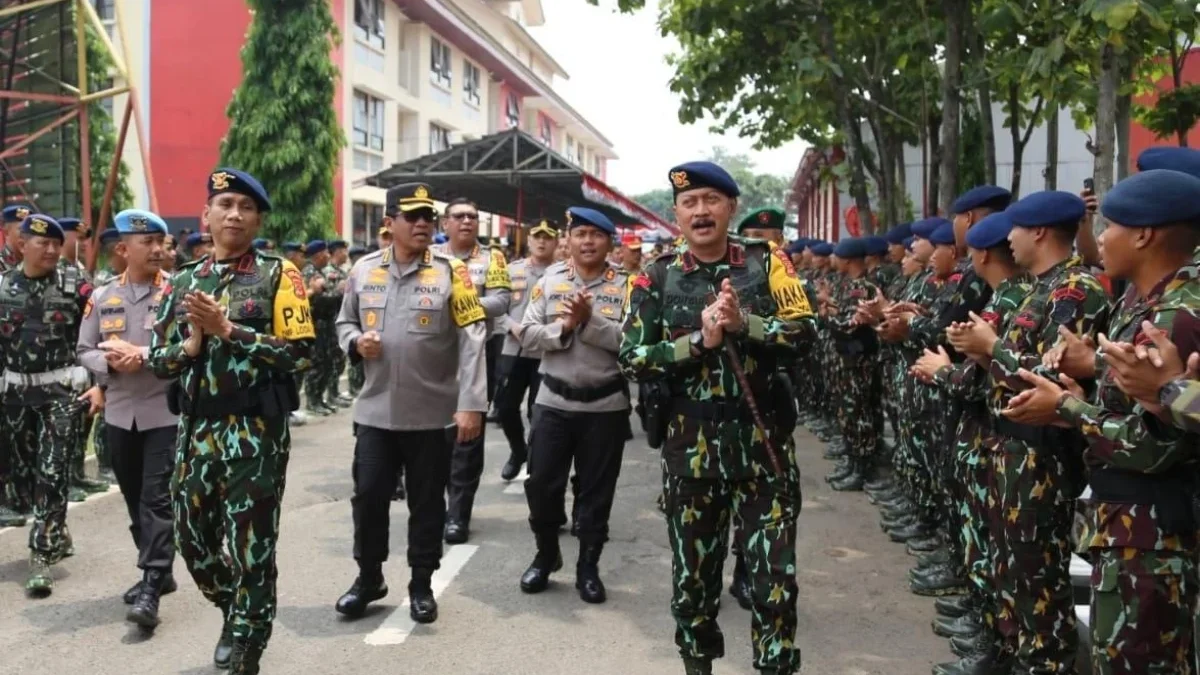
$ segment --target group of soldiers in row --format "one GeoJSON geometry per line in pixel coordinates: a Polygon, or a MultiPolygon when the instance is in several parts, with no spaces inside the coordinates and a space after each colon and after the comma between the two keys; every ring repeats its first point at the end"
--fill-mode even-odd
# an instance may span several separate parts
{"type": "Polygon", "coordinates": [[[843,239],[835,245],[807,238],[786,247],[819,306],[818,348],[806,354],[798,385],[802,420],[825,442],[838,465],[826,478],[834,490],[863,490],[881,508],[883,530],[919,558],[908,576],[913,593],[938,597],[933,631],[948,638],[959,660],[934,666],[935,675],[1074,672],[1079,646],[1069,565],[1076,545],[1091,563],[1090,655],[1097,673],[1193,672],[1192,636],[1197,589],[1196,446],[1194,407],[1183,363],[1196,351],[1200,296],[1200,152],[1179,148],[1154,148],[1138,157],[1139,172],[1116,184],[1100,204],[1091,193],[1038,192],[1014,201],[1008,191],[994,186],[973,187],[954,201],[953,219],[931,218],[895,227],[881,237],[843,239]],[[1087,528],[1074,542],[1071,524],[1085,486],[1087,528]],[[1097,207],[1106,224],[1097,241],[1091,224],[1097,207]]]}

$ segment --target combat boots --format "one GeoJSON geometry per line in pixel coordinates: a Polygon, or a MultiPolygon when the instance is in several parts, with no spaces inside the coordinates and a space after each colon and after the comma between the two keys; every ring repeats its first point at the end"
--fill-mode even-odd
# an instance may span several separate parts
{"type": "Polygon", "coordinates": [[[431,582],[433,570],[428,568],[413,568],[412,577],[409,583],[410,617],[416,623],[427,624],[435,622],[438,617],[438,607],[432,591],[431,582]]]}
{"type": "Polygon", "coordinates": [[[34,551],[30,557],[28,577],[25,586],[26,592],[35,597],[48,597],[53,590],[54,582],[51,570],[51,563],[48,556],[34,551]]]}
{"type": "Polygon", "coordinates": [[[550,574],[562,568],[563,562],[556,532],[549,535],[536,534],[537,552],[534,559],[520,579],[520,587],[523,592],[533,594],[542,592],[547,588],[550,574]]]}
{"type": "Polygon", "coordinates": [[[961,637],[967,637],[975,635],[982,631],[984,626],[981,617],[973,611],[956,618],[937,617],[931,623],[933,631],[936,635],[946,638],[961,637]]]}
{"type": "Polygon", "coordinates": [[[931,531],[928,535],[907,540],[906,543],[906,552],[911,555],[916,556],[934,551],[943,545],[941,538],[935,531],[931,531]]]}
{"type": "Polygon", "coordinates": [[[26,516],[4,505],[0,505],[0,527],[21,527],[25,525],[27,521],[26,516]]]}
{"type": "Polygon", "coordinates": [[[684,664],[684,669],[685,675],[712,675],[712,663],[711,659],[706,659],[685,657],[683,660],[684,664]]]}
{"type": "Polygon", "coordinates": [[[585,544],[581,543],[579,557],[576,568],[576,588],[582,601],[592,604],[600,604],[606,602],[606,590],[598,572],[598,564],[603,548],[603,544],[585,544]]]}
{"type": "Polygon", "coordinates": [[[1010,658],[1003,657],[995,642],[995,636],[989,631],[982,631],[968,640],[961,638],[951,639],[951,650],[961,657],[959,661],[935,665],[932,671],[933,675],[1010,675],[1013,665],[1010,658]]]}
{"type": "Polygon", "coordinates": [[[144,629],[152,630],[158,626],[160,622],[158,614],[159,610],[159,602],[167,576],[161,569],[146,569],[138,596],[127,613],[126,620],[144,629]]]}
{"type": "Polygon", "coordinates": [[[350,618],[359,618],[364,614],[369,603],[382,599],[388,595],[389,590],[385,581],[379,564],[366,564],[360,563],[360,572],[349,590],[338,599],[334,609],[339,613],[350,618]]]}
{"type": "Polygon", "coordinates": [[[956,596],[947,596],[937,598],[934,605],[937,613],[944,617],[956,618],[965,614],[972,610],[972,598],[968,595],[958,595],[956,596]]]}
{"type": "Polygon", "coordinates": [[[264,649],[261,645],[255,644],[244,638],[235,638],[233,643],[230,664],[230,675],[258,675],[260,668],[259,664],[264,649]]]}
{"type": "Polygon", "coordinates": [[[889,536],[893,542],[907,542],[911,540],[933,536],[936,532],[934,528],[918,519],[911,524],[900,528],[893,529],[888,531],[889,536]]]}
{"type": "Polygon", "coordinates": [[[825,476],[825,481],[832,484],[833,482],[842,480],[854,472],[854,468],[851,460],[847,457],[841,457],[833,470],[829,474],[825,476]]]}
{"type": "Polygon", "coordinates": [[[739,552],[735,557],[735,563],[732,581],[729,590],[730,595],[736,599],[740,607],[745,610],[752,610],[752,603],[751,586],[749,581],[749,577],[744,560],[744,554],[739,552]]]}
{"type": "Polygon", "coordinates": [[[835,491],[861,491],[866,480],[869,469],[866,459],[859,457],[851,457],[848,462],[851,472],[843,478],[831,481],[829,486],[835,491]]]}
{"type": "Polygon", "coordinates": [[[223,625],[222,630],[214,650],[213,657],[214,668],[224,670],[230,668],[234,646],[235,639],[233,635],[233,628],[232,621],[226,616],[223,625]]]}
{"type": "MultiPolygon", "coordinates": [[[[143,581],[140,580],[127,590],[122,596],[123,603],[127,605],[133,605],[141,592],[143,581]]],[[[160,591],[160,595],[165,595],[174,593],[178,587],[171,571],[164,572],[163,582],[160,591]]]]}
{"type": "Polygon", "coordinates": [[[516,478],[525,462],[525,457],[519,457],[515,452],[510,452],[510,456],[502,468],[501,475],[502,480],[511,481],[516,478]]]}
{"type": "Polygon", "coordinates": [[[917,556],[917,569],[926,569],[937,565],[946,564],[951,561],[952,555],[950,549],[946,546],[941,546],[934,550],[917,556]]]}
{"type": "Polygon", "coordinates": [[[936,596],[965,593],[966,583],[950,565],[933,567],[927,574],[910,575],[910,589],[914,594],[926,596],[936,596]]]}

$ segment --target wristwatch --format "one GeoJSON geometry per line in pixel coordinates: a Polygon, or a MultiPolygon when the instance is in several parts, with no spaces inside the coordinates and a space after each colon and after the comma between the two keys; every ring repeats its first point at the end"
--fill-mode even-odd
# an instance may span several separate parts
{"type": "Polygon", "coordinates": [[[693,356],[697,357],[702,355],[708,351],[704,345],[704,339],[702,331],[696,330],[689,335],[689,345],[693,356]]]}

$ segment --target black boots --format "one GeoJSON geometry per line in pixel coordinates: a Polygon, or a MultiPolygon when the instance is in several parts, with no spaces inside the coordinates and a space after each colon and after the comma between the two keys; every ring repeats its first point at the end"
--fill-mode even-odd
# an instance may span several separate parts
{"type": "Polygon", "coordinates": [[[447,520],[444,531],[444,541],[448,544],[461,544],[467,542],[469,537],[469,527],[465,522],[457,520],[447,520]]]}
{"type": "Polygon", "coordinates": [[[214,666],[219,669],[225,670],[230,668],[234,645],[234,637],[232,631],[232,624],[230,619],[226,618],[217,644],[214,650],[213,659],[214,666]]]}
{"type": "Polygon", "coordinates": [[[140,585],[139,592],[126,616],[127,620],[147,630],[152,630],[158,626],[160,622],[158,615],[160,597],[164,591],[165,581],[171,576],[162,570],[156,569],[149,569],[144,572],[144,578],[140,585]]]}
{"type": "Polygon", "coordinates": [[[685,675],[712,675],[712,662],[710,659],[690,658],[683,658],[685,675]]]}
{"type": "Polygon", "coordinates": [[[410,616],[415,623],[427,624],[435,622],[438,617],[438,607],[431,588],[432,569],[422,568],[413,568],[412,577],[409,584],[410,616]]]}
{"type": "Polygon", "coordinates": [[[751,610],[752,606],[752,601],[751,590],[748,573],[743,556],[740,552],[735,557],[735,563],[732,582],[729,588],[729,592],[737,601],[740,607],[745,610],[751,610]]]}
{"type": "Polygon", "coordinates": [[[966,595],[950,596],[940,597],[934,602],[935,609],[940,616],[954,618],[962,616],[971,610],[972,606],[971,596],[966,595]]]}
{"type": "Polygon", "coordinates": [[[525,462],[524,457],[520,457],[511,452],[509,457],[502,469],[501,474],[502,481],[511,481],[516,478],[525,462]]]}
{"type": "Polygon", "coordinates": [[[606,590],[598,572],[598,564],[603,548],[603,544],[585,544],[581,541],[579,557],[576,568],[576,588],[581,599],[587,603],[596,604],[604,603],[606,599],[606,590]]]}
{"type": "Polygon", "coordinates": [[[933,675],[1010,675],[1012,668],[1011,658],[1001,656],[992,631],[984,630],[969,638],[952,638],[952,651],[961,656],[960,661],[934,665],[933,675]]]}
{"type": "MultiPolygon", "coordinates": [[[[143,581],[139,581],[122,594],[122,602],[127,605],[133,605],[141,592],[143,581]]],[[[173,593],[178,589],[177,584],[171,572],[167,570],[164,574],[160,595],[165,595],[173,593]]]]}
{"type": "Polygon", "coordinates": [[[388,588],[382,574],[381,565],[360,565],[360,573],[353,583],[350,589],[337,600],[335,607],[337,612],[350,618],[360,618],[364,613],[369,603],[382,599],[388,595],[388,588]]]}
{"type": "Polygon", "coordinates": [[[563,562],[556,532],[549,535],[536,534],[537,552],[533,561],[523,574],[520,580],[520,587],[523,592],[532,594],[542,592],[547,588],[550,574],[562,568],[563,562]]]}
{"type": "Polygon", "coordinates": [[[260,671],[259,663],[263,652],[262,646],[254,644],[243,638],[234,638],[230,662],[230,675],[258,675],[260,671]]]}

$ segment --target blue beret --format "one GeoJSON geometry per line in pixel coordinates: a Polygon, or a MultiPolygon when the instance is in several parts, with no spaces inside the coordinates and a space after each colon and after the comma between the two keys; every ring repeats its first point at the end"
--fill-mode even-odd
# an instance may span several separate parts
{"type": "Polygon", "coordinates": [[[448,242],[448,237],[443,233],[439,232],[434,235],[434,242],[438,244],[442,244],[448,242]]]}
{"type": "Polygon", "coordinates": [[[888,243],[898,245],[903,243],[903,241],[911,235],[911,223],[903,223],[892,228],[885,234],[885,238],[888,243]]]}
{"type": "Polygon", "coordinates": [[[87,231],[87,226],[80,219],[73,217],[63,217],[56,220],[64,232],[73,232],[81,230],[87,231]]]}
{"type": "Polygon", "coordinates": [[[120,235],[129,234],[168,234],[167,224],[157,215],[151,212],[137,209],[128,209],[118,213],[114,218],[115,231],[120,235]]]}
{"type": "Polygon", "coordinates": [[[268,240],[264,238],[255,238],[252,243],[253,248],[259,250],[263,250],[267,248],[268,244],[268,240]]]}
{"type": "Polygon", "coordinates": [[[859,259],[867,256],[867,243],[864,238],[856,237],[839,240],[832,253],[842,259],[859,259]]]}
{"type": "Polygon", "coordinates": [[[207,184],[209,197],[223,193],[235,193],[251,197],[256,203],[260,211],[269,211],[272,207],[266,191],[259,181],[246,172],[231,168],[220,168],[209,175],[207,184]]]}
{"type": "Polygon", "coordinates": [[[992,185],[985,185],[972,188],[959,196],[952,205],[951,211],[956,214],[964,213],[976,208],[987,207],[998,210],[1002,210],[1009,206],[1012,199],[1011,193],[1004,188],[992,185]]]}
{"type": "Polygon", "coordinates": [[[20,232],[27,236],[36,236],[56,239],[61,243],[64,239],[64,233],[59,223],[54,219],[49,216],[41,214],[34,214],[25,218],[22,222],[20,228],[20,232]]]}
{"type": "Polygon", "coordinates": [[[955,245],[955,240],[953,224],[948,221],[937,226],[933,231],[928,238],[930,242],[936,245],[955,245]]]}
{"type": "Polygon", "coordinates": [[[609,218],[599,211],[590,208],[574,206],[568,209],[566,213],[567,230],[580,225],[591,225],[611,235],[616,234],[616,228],[609,218]]]}
{"type": "Polygon", "coordinates": [[[187,248],[191,248],[197,245],[212,243],[211,236],[207,233],[196,232],[188,236],[185,242],[187,248]]]}
{"type": "Polygon", "coordinates": [[[326,250],[327,250],[327,245],[325,241],[321,240],[315,240],[308,242],[305,248],[305,255],[310,257],[326,250]]]}
{"type": "Polygon", "coordinates": [[[969,247],[978,250],[985,250],[1002,245],[1007,245],[1008,236],[1012,228],[1012,221],[1007,212],[994,212],[983,218],[969,229],[966,236],[966,242],[969,247]]]}
{"type": "Polygon", "coordinates": [[[1166,169],[1178,171],[1200,178],[1200,150],[1180,147],[1153,147],[1145,150],[1137,157],[1136,164],[1139,171],[1146,171],[1158,169],[1166,169]]]}
{"type": "Polygon", "coordinates": [[[114,243],[120,239],[120,232],[114,227],[104,229],[100,234],[98,238],[101,245],[106,245],[114,243]]]}
{"type": "Polygon", "coordinates": [[[669,171],[669,178],[675,195],[692,190],[707,187],[715,189],[725,194],[729,197],[738,197],[740,193],[737,183],[727,171],[715,163],[704,161],[682,163],[669,171]]]}
{"type": "Polygon", "coordinates": [[[903,245],[907,251],[911,252],[913,243],[914,243],[916,239],[915,235],[904,238],[903,245]]]}
{"type": "Polygon", "coordinates": [[[801,240],[797,240],[790,243],[786,246],[785,251],[790,255],[801,253],[807,248],[807,241],[802,239],[801,240]]]}
{"type": "Polygon", "coordinates": [[[288,252],[299,252],[303,250],[303,246],[300,242],[289,241],[282,244],[281,249],[288,252]]]}
{"type": "Polygon", "coordinates": [[[4,223],[20,223],[27,217],[33,213],[32,207],[24,205],[11,205],[4,208],[2,212],[4,223]]]}
{"type": "Polygon", "coordinates": [[[865,238],[866,251],[866,255],[872,256],[885,255],[888,250],[888,240],[881,236],[869,236],[865,238]]]}
{"type": "Polygon", "coordinates": [[[1043,191],[1030,194],[1009,206],[1007,211],[1014,227],[1049,227],[1069,225],[1076,225],[1086,212],[1086,205],[1082,198],[1075,194],[1063,191],[1043,191]]]}
{"type": "Polygon", "coordinates": [[[935,230],[940,226],[952,223],[948,219],[937,217],[933,217],[915,221],[911,226],[911,235],[924,239],[929,239],[935,230]]]}
{"type": "Polygon", "coordinates": [[[1100,209],[1104,217],[1116,224],[1128,227],[1152,227],[1186,223],[1191,224],[1200,224],[1200,178],[1178,171],[1163,169],[1154,169],[1135,174],[1121,181],[1106,194],[1100,209]]]}
{"type": "Polygon", "coordinates": [[[328,242],[328,248],[331,252],[343,248],[348,248],[348,243],[344,240],[340,239],[336,239],[328,242]]]}
{"type": "Polygon", "coordinates": [[[348,254],[352,257],[361,256],[366,254],[366,248],[360,245],[354,245],[349,247],[348,254]]]}
{"type": "Polygon", "coordinates": [[[834,249],[832,245],[826,242],[819,242],[810,248],[814,256],[825,257],[832,255],[834,251],[834,249]]]}

